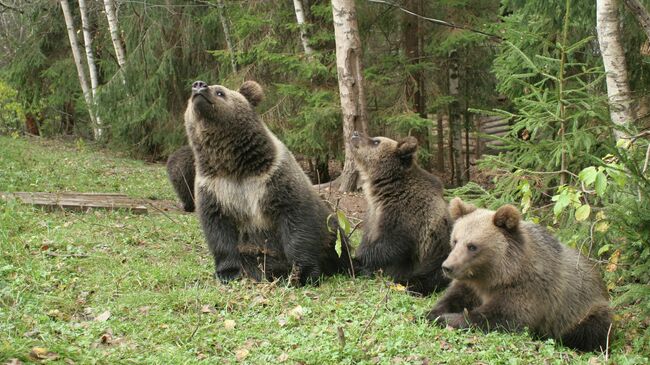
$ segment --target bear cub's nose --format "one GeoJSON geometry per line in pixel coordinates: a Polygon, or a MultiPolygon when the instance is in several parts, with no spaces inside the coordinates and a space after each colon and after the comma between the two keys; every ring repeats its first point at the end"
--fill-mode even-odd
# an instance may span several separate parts
{"type": "Polygon", "coordinates": [[[202,81],[194,81],[192,85],[192,90],[193,92],[197,92],[204,88],[208,88],[208,84],[206,82],[202,81]]]}

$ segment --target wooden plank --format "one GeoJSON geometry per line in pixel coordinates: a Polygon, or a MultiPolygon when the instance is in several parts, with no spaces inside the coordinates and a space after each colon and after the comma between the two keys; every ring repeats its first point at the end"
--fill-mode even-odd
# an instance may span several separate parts
{"type": "Polygon", "coordinates": [[[123,194],[105,193],[75,193],[71,192],[59,193],[27,192],[16,192],[12,193],[1,193],[0,196],[5,200],[11,197],[17,198],[24,203],[42,207],[51,210],[61,209],[79,211],[85,211],[91,209],[100,209],[111,210],[122,209],[130,211],[136,214],[145,214],[149,211],[141,199],[132,199],[123,194]]]}

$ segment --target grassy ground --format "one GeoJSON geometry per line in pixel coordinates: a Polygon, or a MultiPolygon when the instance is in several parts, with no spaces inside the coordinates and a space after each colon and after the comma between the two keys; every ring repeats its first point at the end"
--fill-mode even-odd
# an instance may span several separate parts
{"type": "MultiPolygon", "coordinates": [[[[603,354],[579,354],[553,343],[531,340],[527,335],[454,331],[432,327],[418,318],[435,303],[436,297],[416,298],[390,286],[381,279],[328,278],[320,287],[291,288],[282,283],[255,283],[244,281],[223,285],[210,278],[213,270],[195,215],[181,213],[136,215],[120,212],[97,211],[90,213],[46,212],[12,201],[0,201],[0,364],[15,358],[25,363],[36,361],[70,364],[94,364],[140,363],[145,364],[208,363],[358,364],[439,363],[464,364],[606,362],[603,354]]],[[[121,192],[134,196],[173,199],[173,193],[165,178],[164,167],[117,157],[90,147],[51,141],[0,137],[0,191],[72,191],[121,192]]],[[[613,343],[610,361],[620,364],[648,363],[648,331],[639,331],[635,321],[623,321],[613,343]]]]}

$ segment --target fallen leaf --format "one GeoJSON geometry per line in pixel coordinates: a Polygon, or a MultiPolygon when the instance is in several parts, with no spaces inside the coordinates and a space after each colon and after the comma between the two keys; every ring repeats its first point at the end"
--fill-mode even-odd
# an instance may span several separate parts
{"type": "Polygon", "coordinates": [[[234,329],[236,325],[236,322],[233,320],[225,320],[224,323],[224,328],[228,331],[230,331],[234,329]]]}
{"type": "Polygon", "coordinates": [[[599,357],[590,357],[587,363],[589,365],[600,365],[601,363],[598,358],[599,357]]]}
{"type": "Polygon", "coordinates": [[[102,313],[95,318],[95,321],[101,322],[105,322],[106,321],[110,318],[111,314],[110,311],[107,310],[102,313]]]}
{"type": "Polygon", "coordinates": [[[55,353],[50,351],[46,348],[40,347],[34,347],[30,352],[29,356],[33,359],[36,360],[53,360],[58,359],[59,355],[55,353]]]}
{"type": "Polygon", "coordinates": [[[139,308],[139,312],[144,315],[147,315],[151,307],[152,306],[144,306],[139,308]]]}
{"type": "Polygon", "coordinates": [[[289,315],[297,320],[300,320],[303,316],[305,311],[304,310],[300,305],[296,306],[296,307],[289,311],[289,315]]]}
{"type": "Polygon", "coordinates": [[[288,360],[289,356],[287,353],[281,353],[277,358],[277,362],[284,362],[288,360]]]}
{"type": "Polygon", "coordinates": [[[249,354],[249,350],[245,348],[243,348],[235,351],[235,356],[238,362],[239,361],[243,361],[249,354]]]}
{"type": "Polygon", "coordinates": [[[278,317],[278,325],[281,327],[285,326],[287,323],[287,318],[283,316],[279,316],[281,317],[278,317]]]}
{"type": "Polygon", "coordinates": [[[216,313],[216,309],[214,306],[206,304],[201,307],[201,313],[207,313],[214,314],[216,313]]]}
{"type": "Polygon", "coordinates": [[[404,292],[406,291],[406,287],[403,285],[395,283],[391,283],[393,284],[390,284],[390,289],[396,291],[400,292],[404,292]]]}
{"type": "Polygon", "coordinates": [[[11,359],[10,359],[3,365],[21,365],[23,364],[19,359],[13,358],[11,359]]]}

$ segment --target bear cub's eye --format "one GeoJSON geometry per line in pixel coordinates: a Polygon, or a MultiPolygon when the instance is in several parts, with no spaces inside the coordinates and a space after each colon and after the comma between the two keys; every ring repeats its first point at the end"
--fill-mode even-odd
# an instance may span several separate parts
{"type": "Polygon", "coordinates": [[[468,244],[467,247],[468,250],[472,252],[478,251],[477,250],[477,246],[473,244],[468,244]]]}
{"type": "Polygon", "coordinates": [[[225,95],[222,91],[218,91],[217,90],[216,95],[220,97],[224,97],[225,95]]]}
{"type": "Polygon", "coordinates": [[[375,139],[375,140],[372,141],[373,145],[375,145],[375,146],[380,144],[380,140],[375,139]]]}

